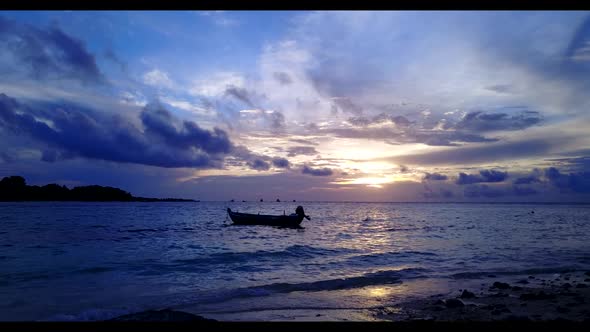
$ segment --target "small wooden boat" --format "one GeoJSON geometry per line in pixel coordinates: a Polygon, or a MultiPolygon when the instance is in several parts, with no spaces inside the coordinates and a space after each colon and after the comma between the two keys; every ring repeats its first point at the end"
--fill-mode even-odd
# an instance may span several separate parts
{"type": "Polygon", "coordinates": [[[288,215],[268,215],[252,214],[233,212],[229,207],[227,211],[234,224],[241,225],[265,225],[287,227],[294,227],[299,226],[304,217],[310,221],[310,217],[305,214],[302,206],[298,206],[296,209],[296,213],[288,215]]]}

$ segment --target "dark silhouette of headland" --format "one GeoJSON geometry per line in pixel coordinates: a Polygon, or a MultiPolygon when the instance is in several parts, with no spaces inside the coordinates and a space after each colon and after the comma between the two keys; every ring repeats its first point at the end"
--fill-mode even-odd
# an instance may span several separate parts
{"type": "Polygon", "coordinates": [[[195,202],[195,200],[187,199],[167,198],[163,199],[139,197],[135,197],[128,192],[112,187],[95,185],[75,187],[71,189],[57,184],[48,184],[44,186],[30,186],[26,184],[26,180],[20,176],[4,177],[0,182],[0,201],[84,201],[88,202],[93,201],[99,201],[103,202],[110,201],[133,202],[158,202],[162,201],[175,202],[195,202]]]}

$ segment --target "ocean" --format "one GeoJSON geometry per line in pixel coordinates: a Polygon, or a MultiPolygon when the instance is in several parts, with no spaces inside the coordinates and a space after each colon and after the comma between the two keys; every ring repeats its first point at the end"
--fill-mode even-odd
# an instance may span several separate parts
{"type": "Polygon", "coordinates": [[[0,203],[0,321],[101,320],[143,310],[171,308],[222,320],[294,320],[303,311],[319,320],[333,316],[320,314],[343,310],[359,312],[412,297],[440,291],[440,285],[448,281],[472,281],[491,276],[520,276],[590,270],[590,205],[380,203],[271,202],[93,203],[71,202],[24,202],[20,203],[0,203]],[[235,211],[268,214],[292,214],[299,204],[312,219],[304,220],[300,229],[232,225],[226,213],[227,206],[235,211]]]}

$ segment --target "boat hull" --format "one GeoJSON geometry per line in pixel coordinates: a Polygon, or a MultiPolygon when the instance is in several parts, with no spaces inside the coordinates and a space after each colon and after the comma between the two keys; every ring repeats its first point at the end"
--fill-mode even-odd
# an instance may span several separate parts
{"type": "Polygon", "coordinates": [[[237,225],[262,225],[277,226],[288,227],[299,226],[303,220],[304,216],[296,215],[282,215],[282,216],[250,214],[234,212],[228,209],[228,213],[233,223],[237,225]]]}

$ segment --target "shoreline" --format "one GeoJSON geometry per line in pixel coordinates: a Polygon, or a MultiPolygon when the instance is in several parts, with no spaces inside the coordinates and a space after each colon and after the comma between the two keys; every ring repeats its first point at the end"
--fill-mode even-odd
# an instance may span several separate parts
{"type": "MultiPolygon", "coordinates": [[[[460,322],[555,322],[590,323],[590,272],[570,272],[572,273],[501,276],[490,275],[475,279],[451,279],[432,284],[432,280],[408,281],[398,285],[385,285],[392,287],[403,287],[417,291],[409,296],[387,294],[378,300],[384,304],[362,308],[324,308],[320,307],[308,308],[273,308],[245,310],[241,312],[196,312],[190,308],[170,310],[167,316],[155,311],[145,311],[115,318],[110,320],[159,321],[175,321],[194,320],[228,322],[390,322],[409,323],[422,321],[451,323],[460,322]]],[[[371,289],[365,288],[347,291],[360,293],[371,289]]]]}
{"type": "Polygon", "coordinates": [[[466,321],[483,322],[506,321],[515,321],[536,322],[553,321],[590,322],[590,272],[574,272],[561,274],[500,277],[492,276],[482,279],[456,283],[455,288],[451,293],[434,295],[427,297],[403,302],[394,306],[385,306],[381,309],[375,310],[375,317],[387,321],[409,321],[420,320],[449,322],[466,321]],[[456,288],[462,284],[462,288],[456,288]]]}

